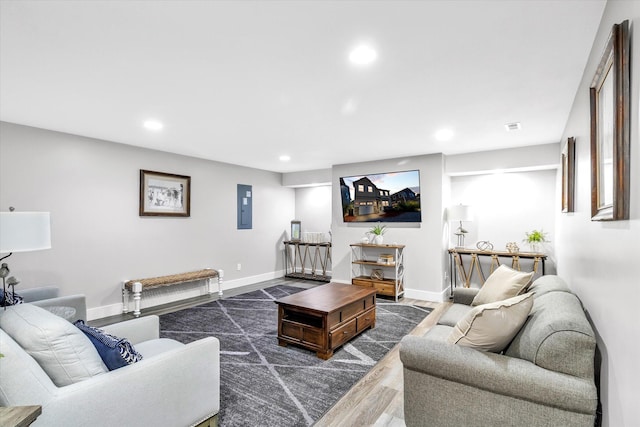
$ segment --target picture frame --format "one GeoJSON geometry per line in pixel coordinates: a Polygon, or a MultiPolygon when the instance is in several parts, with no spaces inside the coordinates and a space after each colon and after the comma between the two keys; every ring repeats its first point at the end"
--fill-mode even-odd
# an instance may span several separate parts
{"type": "Polygon", "coordinates": [[[292,220],[291,223],[291,241],[300,241],[301,239],[301,221],[296,220],[292,220]]]}
{"type": "Polygon", "coordinates": [[[575,137],[569,137],[562,151],[562,212],[567,213],[574,212],[575,192],[575,137]]]}
{"type": "Polygon", "coordinates": [[[139,211],[140,216],[184,217],[190,217],[190,205],[191,177],[187,176],[146,170],[140,170],[140,188],[139,211]]]}
{"type": "Polygon", "coordinates": [[[630,140],[630,126],[629,113],[630,91],[629,70],[630,66],[629,33],[629,25],[627,20],[613,27],[590,87],[591,145],[591,221],[629,220],[630,140]]]}

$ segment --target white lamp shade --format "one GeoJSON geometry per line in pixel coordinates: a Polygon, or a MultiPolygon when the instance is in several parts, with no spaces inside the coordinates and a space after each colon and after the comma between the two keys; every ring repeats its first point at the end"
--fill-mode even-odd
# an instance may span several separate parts
{"type": "Polygon", "coordinates": [[[0,253],[21,252],[41,250],[51,248],[50,225],[50,216],[49,212],[0,212],[0,253]]]}
{"type": "Polygon", "coordinates": [[[449,221],[472,221],[472,217],[471,210],[470,206],[460,204],[452,206],[447,209],[447,217],[449,221]]]}

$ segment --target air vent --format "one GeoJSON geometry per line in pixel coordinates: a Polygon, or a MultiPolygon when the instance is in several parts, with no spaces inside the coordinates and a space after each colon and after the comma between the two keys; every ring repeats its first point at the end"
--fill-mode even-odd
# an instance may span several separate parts
{"type": "Polygon", "coordinates": [[[504,125],[507,132],[521,130],[521,123],[519,122],[514,122],[512,123],[508,123],[504,125]]]}

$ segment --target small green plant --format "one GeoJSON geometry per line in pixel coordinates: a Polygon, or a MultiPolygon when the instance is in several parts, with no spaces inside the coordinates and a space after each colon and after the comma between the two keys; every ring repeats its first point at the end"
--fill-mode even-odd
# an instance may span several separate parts
{"type": "Polygon", "coordinates": [[[382,226],[379,224],[370,229],[369,232],[370,233],[376,235],[384,235],[384,234],[386,231],[387,226],[382,226]]]}
{"type": "Polygon", "coordinates": [[[530,244],[533,243],[542,243],[547,241],[546,238],[546,233],[541,230],[534,230],[530,232],[525,232],[526,238],[522,241],[530,244]]]}

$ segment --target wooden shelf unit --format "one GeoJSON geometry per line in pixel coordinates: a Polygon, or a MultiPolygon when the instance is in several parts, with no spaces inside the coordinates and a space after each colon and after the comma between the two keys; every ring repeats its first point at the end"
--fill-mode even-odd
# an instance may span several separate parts
{"type": "Polygon", "coordinates": [[[404,296],[404,253],[405,245],[378,245],[372,244],[358,243],[356,244],[351,244],[351,261],[352,269],[351,280],[353,285],[374,288],[379,295],[388,296],[392,297],[397,301],[399,297],[404,296]],[[379,262],[380,254],[388,254],[393,255],[393,263],[385,263],[379,262]],[[383,277],[376,277],[373,270],[381,270],[383,277]]]}

